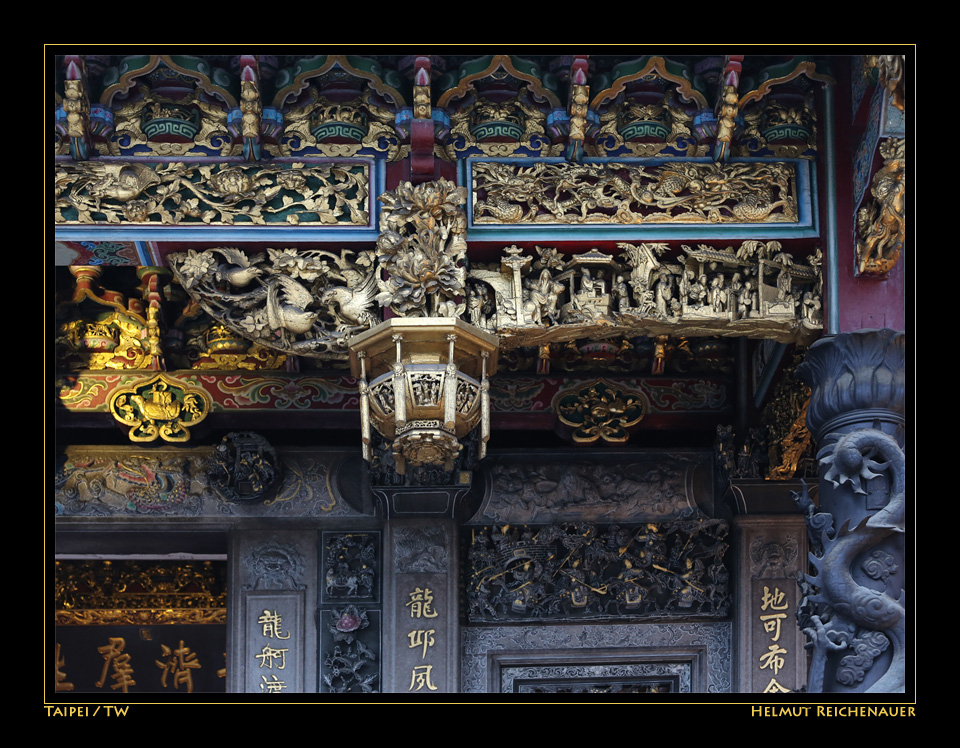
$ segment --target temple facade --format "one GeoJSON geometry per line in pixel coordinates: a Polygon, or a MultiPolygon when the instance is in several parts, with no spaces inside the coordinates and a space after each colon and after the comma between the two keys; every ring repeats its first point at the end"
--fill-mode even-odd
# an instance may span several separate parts
{"type": "Polygon", "coordinates": [[[181,701],[228,693],[255,700],[469,697],[473,695],[661,695],[838,694],[879,700],[909,691],[912,666],[908,618],[912,500],[907,498],[905,371],[905,155],[912,52],[753,55],[611,47],[599,55],[306,54],[79,54],[50,50],[54,87],[54,511],[49,584],[55,591],[48,702],[151,697],[181,701]]]}

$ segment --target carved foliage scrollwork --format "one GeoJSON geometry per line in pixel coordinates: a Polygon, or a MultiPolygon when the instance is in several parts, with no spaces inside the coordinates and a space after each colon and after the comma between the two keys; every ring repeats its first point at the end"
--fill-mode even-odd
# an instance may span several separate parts
{"type": "Polygon", "coordinates": [[[132,162],[82,162],[58,165],[55,180],[55,221],[60,224],[231,225],[302,224],[365,226],[369,223],[369,171],[365,164],[275,165],[256,165],[167,163],[156,165],[132,162]]]}
{"type": "Polygon", "coordinates": [[[619,387],[601,378],[574,390],[558,394],[554,406],[561,422],[574,429],[573,436],[574,442],[589,444],[601,440],[612,443],[623,443],[629,439],[629,429],[639,423],[650,408],[646,398],[640,391],[625,387],[619,387]]]}
{"type": "Polygon", "coordinates": [[[582,164],[536,162],[532,165],[507,162],[475,162],[472,174],[475,194],[474,221],[479,224],[557,223],[575,225],[661,223],[787,223],[798,221],[796,174],[794,165],[786,162],[749,162],[727,163],[673,162],[653,165],[611,162],[582,164]]]}

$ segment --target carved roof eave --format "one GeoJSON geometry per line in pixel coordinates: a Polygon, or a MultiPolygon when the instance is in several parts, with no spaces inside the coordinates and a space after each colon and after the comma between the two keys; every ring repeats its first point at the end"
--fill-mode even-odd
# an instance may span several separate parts
{"type": "Polygon", "coordinates": [[[511,75],[528,83],[531,93],[539,100],[546,100],[552,108],[558,108],[562,106],[558,96],[543,84],[536,64],[522,58],[509,55],[490,55],[463,65],[458,72],[461,76],[457,85],[442,92],[437,104],[438,108],[445,108],[455,100],[464,97],[474,86],[475,82],[482,80],[501,68],[511,75]]]}
{"type": "Polygon", "coordinates": [[[817,63],[814,59],[800,57],[795,58],[781,66],[768,68],[762,72],[767,77],[753,90],[742,94],[738,106],[742,108],[754,101],[758,101],[768,94],[773,87],[793,80],[805,74],[810,80],[819,82],[825,85],[833,85],[837,82],[832,76],[817,70],[817,63]]]}
{"type": "Polygon", "coordinates": [[[196,79],[201,90],[222,99],[229,108],[239,106],[236,97],[227,89],[213,82],[210,76],[200,70],[198,66],[209,64],[197,57],[182,55],[141,55],[124,57],[120,65],[136,64],[140,61],[145,61],[136,67],[121,73],[119,80],[106,88],[101,96],[100,103],[105,106],[110,107],[114,97],[129,92],[137,78],[154,70],[161,62],[176,71],[196,79]],[[197,68],[192,68],[183,64],[187,61],[197,61],[197,68]]]}
{"type": "Polygon", "coordinates": [[[700,262],[720,262],[727,266],[748,267],[754,264],[750,261],[739,258],[733,253],[706,247],[700,247],[695,249],[687,247],[683,247],[683,251],[686,253],[688,258],[696,260],[700,262]]]}
{"type": "Polygon", "coordinates": [[[340,68],[362,80],[368,81],[373,90],[389,99],[400,109],[406,106],[405,99],[397,89],[385,81],[381,65],[375,61],[365,57],[350,55],[319,55],[298,61],[295,66],[279,71],[278,88],[271,105],[281,109],[285,102],[296,98],[308,85],[310,80],[323,75],[336,67],[340,68]],[[287,76],[292,76],[293,80],[289,82],[285,80],[287,76]]]}
{"type": "Polygon", "coordinates": [[[683,66],[660,56],[649,56],[619,65],[615,68],[615,72],[620,71],[630,66],[630,72],[619,74],[610,86],[595,95],[589,107],[595,110],[604,104],[615,99],[625,90],[627,84],[655,72],[665,79],[676,84],[678,93],[684,101],[694,101],[701,109],[709,107],[706,97],[694,88],[692,82],[682,74],[683,66]]]}

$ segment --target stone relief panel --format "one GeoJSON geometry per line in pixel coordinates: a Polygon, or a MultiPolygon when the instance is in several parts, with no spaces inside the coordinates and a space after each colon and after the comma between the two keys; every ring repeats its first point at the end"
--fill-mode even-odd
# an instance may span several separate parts
{"type": "Polygon", "coordinates": [[[487,484],[483,505],[469,524],[500,522],[537,524],[552,522],[559,510],[568,521],[615,522],[660,521],[679,518],[694,512],[712,489],[712,456],[706,453],[656,453],[620,453],[616,461],[589,460],[574,456],[567,460],[496,457],[489,459],[481,470],[487,484]]]}
{"type": "Polygon", "coordinates": [[[617,525],[602,526],[569,522],[538,527],[507,525],[471,529],[464,543],[467,552],[466,587],[467,617],[470,622],[595,619],[725,617],[731,603],[726,565],[728,523],[700,515],[689,519],[628,527],[617,525]]]}
{"type": "Polygon", "coordinates": [[[340,465],[354,453],[324,453],[306,450],[277,450],[274,477],[282,476],[270,491],[259,494],[251,489],[254,500],[246,500],[247,492],[239,493],[236,488],[242,472],[242,460],[226,460],[214,447],[189,450],[73,446],[65,448],[56,466],[54,504],[57,517],[157,516],[178,517],[289,517],[356,516],[360,514],[343,496],[352,490],[337,480],[340,465]]]}
{"type": "Polygon", "coordinates": [[[394,565],[397,573],[447,573],[449,561],[446,545],[447,541],[446,534],[441,527],[417,526],[401,526],[395,530],[394,565]]]}
{"type": "Polygon", "coordinates": [[[321,693],[377,693],[381,691],[381,641],[382,614],[380,608],[380,534],[376,532],[349,533],[323,532],[322,537],[321,582],[319,620],[321,693]]]}
{"type": "Polygon", "coordinates": [[[271,541],[250,548],[242,558],[242,568],[249,583],[244,585],[245,590],[301,590],[305,588],[303,580],[305,569],[305,561],[301,553],[291,544],[271,541]]]}
{"type": "Polygon", "coordinates": [[[588,694],[691,693],[690,663],[655,663],[647,664],[618,664],[545,666],[501,667],[501,692],[528,694],[588,694]]]}

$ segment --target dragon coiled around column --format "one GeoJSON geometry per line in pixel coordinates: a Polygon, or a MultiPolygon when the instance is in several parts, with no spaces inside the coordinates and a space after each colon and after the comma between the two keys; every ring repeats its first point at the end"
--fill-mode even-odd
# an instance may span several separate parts
{"type": "MultiPolygon", "coordinates": [[[[809,555],[817,574],[805,580],[819,590],[805,602],[827,606],[832,615],[822,608],[810,618],[811,626],[803,630],[811,639],[815,659],[823,661],[829,651],[849,651],[840,664],[835,677],[845,685],[856,685],[872,665],[875,658],[892,643],[892,659],[885,673],[867,689],[867,693],[894,693],[904,691],[904,594],[902,589],[898,600],[886,593],[860,584],[853,576],[852,569],[857,558],[893,534],[904,532],[905,506],[905,456],[897,441],[885,433],[871,429],[862,429],[841,436],[836,442],[822,448],[817,457],[828,467],[824,477],[836,487],[848,483],[855,494],[866,495],[863,483],[888,473],[890,483],[887,504],[852,528],[847,521],[832,535],[823,533],[823,555],[809,555]],[[860,630],[867,630],[855,638],[854,634],[860,630]]],[[[823,689],[822,677],[808,684],[811,692],[823,689]]],[[[811,673],[824,672],[822,668],[811,668],[811,673]]]]}

